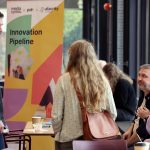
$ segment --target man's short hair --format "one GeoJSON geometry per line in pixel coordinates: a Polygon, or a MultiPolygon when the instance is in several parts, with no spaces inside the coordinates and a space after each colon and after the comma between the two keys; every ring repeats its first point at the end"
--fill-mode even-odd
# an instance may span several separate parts
{"type": "Polygon", "coordinates": [[[4,15],[1,11],[0,13],[0,18],[3,18],[4,16],[4,15]]]}
{"type": "Polygon", "coordinates": [[[150,69],[150,64],[144,64],[140,66],[139,70],[144,69],[150,69]]]}

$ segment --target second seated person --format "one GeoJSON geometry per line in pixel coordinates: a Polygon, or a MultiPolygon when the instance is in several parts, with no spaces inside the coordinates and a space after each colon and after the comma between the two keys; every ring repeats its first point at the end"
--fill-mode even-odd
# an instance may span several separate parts
{"type": "Polygon", "coordinates": [[[112,90],[117,110],[117,116],[116,121],[132,121],[135,115],[135,113],[137,105],[137,101],[135,92],[133,86],[133,82],[131,78],[127,75],[118,67],[114,64],[112,63],[108,63],[104,66],[103,71],[104,71],[106,75],[109,80],[112,90]]]}
{"type": "Polygon", "coordinates": [[[105,110],[108,110],[115,121],[117,114],[115,105],[111,89],[109,83],[102,70],[100,69],[93,45],[89,42],[85,40],[79,40],[72,43],[68,51],[69,55],[69,60],[66,71],[58,80],[56,85],[54,98],[52,112],[53,126],[55,134],[55,150],[72,150],[72,141],[76,139],[82,139],[83,131],[82,118],[80,106],[78,98],[76,94],[75,88],[79,90],[83,97],[84,104],[89,112],[93,112],[105,110]]]}

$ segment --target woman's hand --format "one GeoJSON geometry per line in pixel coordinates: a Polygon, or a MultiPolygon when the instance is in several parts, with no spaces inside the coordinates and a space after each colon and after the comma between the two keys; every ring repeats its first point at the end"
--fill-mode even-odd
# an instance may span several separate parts
{"type": "Polygon", "coordinates": [[[131,137],[132,133],[130,130],[127,130],[123,135],[123,139],[127,140],[128,139],[131,137]]]}

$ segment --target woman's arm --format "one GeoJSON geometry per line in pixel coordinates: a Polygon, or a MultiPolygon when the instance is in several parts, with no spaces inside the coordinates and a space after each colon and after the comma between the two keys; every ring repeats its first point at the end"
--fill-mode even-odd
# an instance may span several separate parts
{"type": "Polygon", "coordinates": [[[63,86],[62,79],[61,76],[58,80],[58,81],[56,85],[54,97],[52,110],[52,114],[53,128],[55,133],[60,132],[62,128],[62,123],[63,117],[64,111],[63,113],[64,107],[64,97],[63,86]]]}
{"type": "Polygon", "coordinates": [[[107,106],[106,107],[107,109],[110,113],[114,120],[115,120],[117,116],[117,112],[114,100],[113,96],[112,91],[109,84],[108,83],[107,93],[106,91],[107,98],[106,96],[107,100],[107,106]]]}

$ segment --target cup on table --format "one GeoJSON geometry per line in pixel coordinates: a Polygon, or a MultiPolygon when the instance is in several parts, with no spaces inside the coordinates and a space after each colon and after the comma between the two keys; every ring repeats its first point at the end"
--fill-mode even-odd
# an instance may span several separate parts
{"type": "Polygon", "coordinates": [[[32,124],[34,124],[41,123],[42,118],[38,116],[33,116],[32,119],[32,124]]]}
{"type": "Polygon", "coordinates": [[[137,142],[134,146],[134,150],[149,150],[149,143],[147,142],[137,142]]]}
{"type": "Polygon", "coordinates": [[[32,123],[34,130],[34,132],[40,132],[42,128],[42,118],[38,116],[33,116],[32,119],[32,123]]]}

